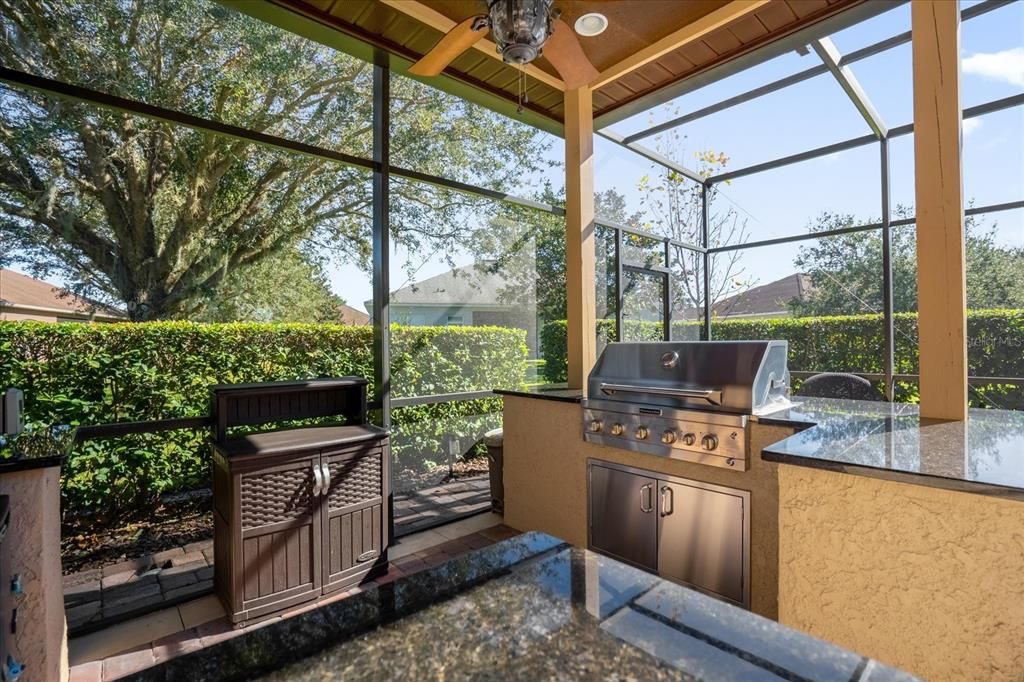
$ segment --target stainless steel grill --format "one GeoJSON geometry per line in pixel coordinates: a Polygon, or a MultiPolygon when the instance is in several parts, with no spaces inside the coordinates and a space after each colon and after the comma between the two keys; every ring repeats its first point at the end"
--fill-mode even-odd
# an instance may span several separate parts
{"type": "Polygon", "coordinates": [[[773,411],[788,402],[790,380],[787,365],[788,342],[784,341],[716,341],[704,342],[611,343],[605,348],[589,377],[588,398],[584,403],[584,436],[587,441],[694,462],[739,470],[747,470],[746,439],[747,418],[752,414],[773,411]]]}

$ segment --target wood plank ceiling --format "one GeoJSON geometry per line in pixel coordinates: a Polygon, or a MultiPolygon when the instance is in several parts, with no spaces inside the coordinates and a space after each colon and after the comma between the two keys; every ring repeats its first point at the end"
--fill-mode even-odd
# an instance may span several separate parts
{"type": "MultiPolygon", "coordinates": [[[[757,8],[596,88],[593,98],[594,116],[601,116],[671,84],[693,76],[860,3],[865,0],[771,0],[757,8]]],[[[444,32],[412,17],[425,14],[433,15],[435,26],[447,20],[456,22],[486,11],[486,0],[270,0],[412,61],[428,52],[444,32]],[[396,9],[404,3],[417,6],[414,11],[396,9]]],[[[730,0],[556,0],[555,6],[570,25],[583,13],[599,11],[609,19],[609,27],[601,36],[579,39],[586,55],[600,72],[608,71],[655,42],[729,4],[730,0]]],[[[455,60],[445,72],[469,84],[515,102],[517,96],[519,71],[479,49],[470,49],[455,60]]],[[[563,96],[555,70],[543,57],[535,62],[538,77],[527,74],[525,80],[530,109],[561,123],[564,117],[563,96]]]]}

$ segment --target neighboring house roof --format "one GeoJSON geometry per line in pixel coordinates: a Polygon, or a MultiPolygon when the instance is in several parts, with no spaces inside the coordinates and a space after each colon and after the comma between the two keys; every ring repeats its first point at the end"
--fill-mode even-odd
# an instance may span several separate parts
{"type": "Polygon", "coordinates": [[[369,324],[370,318],[368,314],[345,304],[341,304],[338,308],[338,322],[342,324],[360,326],[369,324]]]}
{"type": "Polygon", "coordinates": [[[712,307],[712,314],[721,318],[778,316],[789,314],[789,302],[795,299],[805,300],[810,292],[811,284],[809,276],[800,272],[769,283],[755,287],[736,295],[721,300],[712,307]]]}
{"type": "Polygon", "coordinates": [[[125,319],[123,312],[69,292],[54,285],[5,268],[0,268],[0,308],[19,311],[23,310],[43,312],[59,317],[95,317],[107,319],[125,319]]]}
{"type": "MultiPolygon", "coordinates": [[[[501,300],[500,292],[508,283],[507,274],[502,272],[493,272],[488,266],[492,263],[485,262],[477,264],[460,267],[399,289],[391,293],[390,304],[409,305],[423,305],[504,306],[512,304],[501,300]]],[[[372,304],[368,301],[367,308],[372,304]]]]}

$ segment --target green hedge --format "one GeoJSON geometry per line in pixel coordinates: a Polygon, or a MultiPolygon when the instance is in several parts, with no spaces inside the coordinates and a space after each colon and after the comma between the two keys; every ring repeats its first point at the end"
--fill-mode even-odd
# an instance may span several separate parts
{"type": "MultiPolygon", "coordinates": [[[[29,322],[0,322],[0,386],[17,386],[25,391],[27,422],[89,424],[199,416],[207,414],[209,384],[267,381],[345,375],[372,376],[372,329],[368,327],[292,324],[202,324],[171,322],[78,325],[29,322]]],[[[208,431],[170,432],[91,441],[79,445],[66,464],[62,486],[66,509],[95,511],[116,515],[144,508],[162,493],[208,485],[208,431]]],[[[527,357],[524,331],[494,327],[392,327],[392,380],[396,397],[520,386],[523,380],[527,357]]],[[[466,423],[466,414],[491,414],[500,403],[485,400],[440,407],[415,407],[396,410],[395,421],[403,435],[394,449],[400,466],[415,468],[426,452],[450,440],[450,432],[481,429],[480,419],[466,423]]]]}
{"type": "MultiPolygon", "coordinates": [[[[789,368],[794,371],[841,371],[867,373],[883,373],[884,326],[881,314],[869,315],[712,321],[713,337],[719,340],[780,339],[789,340],[789,368]]],[[[973,310],[968,312],[968,363],[971,376],[997,376],[1024,377],[1024,310],[999,309],[995,310],[973,310]]],[[[545,380],[562,383],[566,378],[566,322],[555,320],[541,329],[541,352],[546,361],[544,369],[545,380]]],[[[895,373],[914,374],[918,368],[917,316],[913,313],[900,313],[895,316],[895,373]]],[[[984,386],[971,391],[972,404],[1024,409],[1024,391],[1007,386],[984,386]]],[[[624,331],[625,338],[633,340],[661,340],[662,329],[661,323],[627,321],[624,331]]],[[[700,324],[692,320],[673,323],[673,339],[698,338],[700,324]]],[[[615,320],[599,320],[597,326],[599,348],[614,338],[615,320]]],[[[916,399],[916,386],[900,384],[900,399],[912,401],[916,399]]]]}

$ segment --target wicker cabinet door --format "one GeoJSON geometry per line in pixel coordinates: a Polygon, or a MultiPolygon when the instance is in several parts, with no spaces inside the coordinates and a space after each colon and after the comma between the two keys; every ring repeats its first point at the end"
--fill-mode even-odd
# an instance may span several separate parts
{"type": "Polygon", "coordinates": [[[329,471],[329,485],[323,508],[324,540],[324,592],[339,589],[355,582],[359,576],[371,569],[382,555],[386,529],[383,451],[379,444],[370,444],[361,448],[338,452],[325,452],[322,457],[322,466],[329,471]]]}
{"type": "Polygon", "coordinates": [[[322,590],[322,527],[319,497],[314,497],[314,466],[319,465],[319,455],[315,455],[240,473],[241,575],[234,578],[241,582],[243,608],[253,616],[319,596],[322,590]]]}

